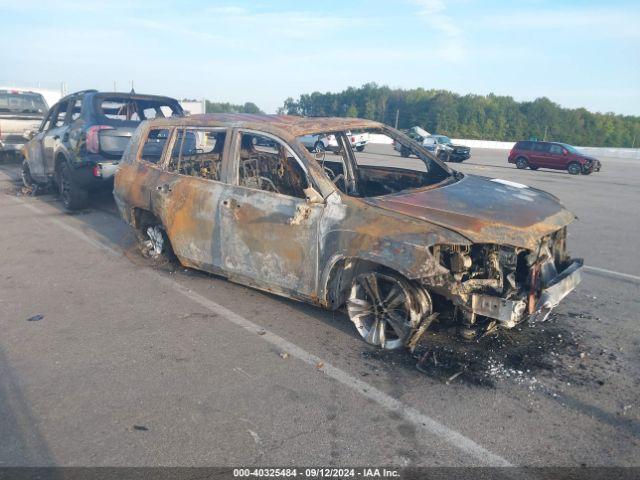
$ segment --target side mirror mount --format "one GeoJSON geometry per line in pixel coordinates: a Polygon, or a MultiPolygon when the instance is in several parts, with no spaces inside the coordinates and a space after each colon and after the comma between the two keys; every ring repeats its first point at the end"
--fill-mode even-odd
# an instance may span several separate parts
{"type": "Polygon", "coordinates": [[[312,187],[309,187],[303,190],[307,200],[307,203],[312,204],[324,204],[324,200],[322,196],[312,187]]]}

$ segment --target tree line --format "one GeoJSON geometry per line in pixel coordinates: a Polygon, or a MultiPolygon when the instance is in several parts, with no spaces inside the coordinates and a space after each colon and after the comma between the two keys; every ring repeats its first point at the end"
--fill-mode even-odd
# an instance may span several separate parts
{"type": "Polygon", "coordinates": [[[369,83],[358,88],[350,87],[338,93],[326,93],[316,92],[301,95],[298,99],[287,98],[278,113],[294,115],[358,117],[379,121],[393,126],[397,123],[398,128],[421,126],[429,132],[443,134],[456,138],[514,141],[532,138],[563,142],[580,146],[627,147],[637,148],[640,144],[640,117],[619,115],[612,113],[595,113],[582,108],[572,109],[564,108],[544,97],[531,101],[517,102],[511,96],[485,95],[460,95],[446,90],[404,89],[394,89],[369,83]]]}
{"type": "Polygon", "coordinates": [[[239,113],[262,114],[264,113],[256,104],[251,102],[247,102],[242,105],[238,104],[234,104],[223,102],[212,102],[206,99],[205,104],[205,113],[239,113]]]}

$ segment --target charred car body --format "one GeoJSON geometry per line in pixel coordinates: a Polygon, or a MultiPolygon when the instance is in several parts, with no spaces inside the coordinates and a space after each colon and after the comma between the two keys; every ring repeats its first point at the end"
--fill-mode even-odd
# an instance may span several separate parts
{"type": "Polygon", "coordinates": [[[356,119],[223,114],[152,120],[141,125],[124,155],[115,179],[114,195],[122,217],[137,230],[144,254],[156,257],[170,248],[183,265],[222,275],[234,281],[332,309],[345,306],[349,316],[366,342],[390,349],[407,344],[427,328],[437,312],[450,311],[467,337],[498,325],[509,328],[530,317],[544,317],[580,280],[582,260],[571,260],[566,251],[566,227],[575,217],[550,194],[511,182],[467,175],[452,170],[403,134],[378,122],[356,119]],[[389,142],[383,165],[376,165],[370,154],[354,152],[346,132],[355,130],[385,135],[407,147],[420,158],[422,168],[411,168],[389,142]],[[308,152],[299,137],[333,134],[340,146],[337,152],[308,152]]]}
{"type": "Polygon", "coordinates": [[[131,136],[142,120],[160,117],[182,116],[183,111],[177,100],[171,98],[131,93],[105,93],[94,90],[86,90],[66,96],[51,108],[32,138],[24,148],[25,157],[22,174],[24,184],[29,187],[52,183],[58,187],[63,204],[70,211],[86,206],[89,191],[111,187],[114,173],[131,136]]]}

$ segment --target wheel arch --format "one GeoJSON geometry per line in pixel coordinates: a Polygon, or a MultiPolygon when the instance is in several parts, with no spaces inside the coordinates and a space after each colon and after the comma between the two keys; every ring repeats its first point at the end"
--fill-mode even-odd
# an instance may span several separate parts
{"type": "Polygon", "coordinates": [[[164,227],[161,219],[156,215],[152,212],[146,209],[138,207],[132,207],[129,209],[130,213],[130,224],[137,230],[141,230],[145,225],[154,224],[160,224],[164,227]]]}
{"type": "Polygon", "coordinates": [[[328,308],[333,310],[337,309],[345,303],[353,278],[359,274],[368,271],[383,269],[398,274],[410,282],[412,281],[412,273],[398,265],[365,255],[353,256],[340,254],[332,256],[323,271],[320,280],[319,299],[320,303],[328,308]]]}
{"type": "Polygon", "coordinates": [[[55,156],[54,167],[54,171],[57,175],[62,165],[68,162],[67,156],[61,151],[58,151],[55,156]]]}

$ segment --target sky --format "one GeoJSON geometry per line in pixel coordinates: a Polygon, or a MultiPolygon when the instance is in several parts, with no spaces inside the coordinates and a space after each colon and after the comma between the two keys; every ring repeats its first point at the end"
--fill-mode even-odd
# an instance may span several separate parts
{"type": "Polygon", "coordinates": [[[509,95],[520,101],[546,96],[561,106],[640,116],[640,1],[601,2],[544,0],[500,1],[489,0],[307,1],[184,1],[60,0],[54,1],[0,0],[0,85],[57,88],[65,81],[69,92],[91,88],[111,91],[115,82],[119,90],[129,91],[132,79],[137,92],[238,103],[252,101],[268,113],[274,113],[287,97],[297,98],[301,93],[336,91],[370,82],[397,88],[445,89],[460,93],[509,95]]]}

